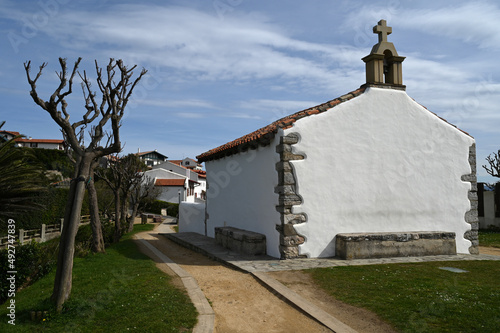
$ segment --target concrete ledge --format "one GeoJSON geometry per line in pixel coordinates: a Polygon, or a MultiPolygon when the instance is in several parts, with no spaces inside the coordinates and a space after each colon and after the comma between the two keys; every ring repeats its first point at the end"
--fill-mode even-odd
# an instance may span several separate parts
{"type": "Polygon", "coordinates": [[[337,234],[336,239],[336,256],[342,259],[363,259],[378,258],[401,257],[411,257],[441,255],[456,255],[455,232],[433,231],[426,232],[416,231],[414,232],[398,232],[376,233],[349,233],[337,234]]]}
{"type": "Polygon", "coordinates": [[[252,272],[251,274],[261,283],[268,288],[274,293],[284,299],[290,304],[297,308],[334,332],[339,333],[356,333],[356,331],[320,308],[302,297],[278,281],[263,272],[252,272]]]}
{"type": "Polygon", "coordinates": [[[215,240],[217,244],[234,251],[246,254],[257,255],[266,254],[266,239],[265,235],[258,233],[232,227],[215,227],[215,240]]]}

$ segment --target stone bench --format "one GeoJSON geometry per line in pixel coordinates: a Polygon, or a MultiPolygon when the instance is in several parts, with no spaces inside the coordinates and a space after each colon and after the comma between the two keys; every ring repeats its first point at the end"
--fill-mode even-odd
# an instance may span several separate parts
{"type": "Polygon", "coordinates": [[[232,227],[215,227],[215,239],[216,243],[233,251],[251,255],[259,255],[266,254],[266,236],[262,234],[232,227]]]}
{"type": "Polygon", "coordinates": [[[455,232],[449,232],[437,231],[423,232],[417,231],[415,232],[392,232],[370,233],[345,233],[337,234],[336,239],[336,256],[342,259],[362,259],[377,258],[400,257],[412,257],[436,255],[455,255],[456,251],[455,232]]]}
{"type": "Polygon", "coordinates": [[[142,215],[141,213],[141,224],[146,224],[150,221],[152,221],[154,223],[161,223],[163,220],[161,215],[159,215],[143,213],[142,215]]]}

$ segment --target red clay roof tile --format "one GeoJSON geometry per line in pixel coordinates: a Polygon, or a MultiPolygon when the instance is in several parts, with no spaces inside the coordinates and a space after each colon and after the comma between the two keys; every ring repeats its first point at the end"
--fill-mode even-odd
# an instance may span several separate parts
{"type": "Polygon", "coordinates": [[[185,184],[185,179],[156,179],[155,184],[155,186],[184,186],[185,184]]]}
{"type": "Polygon", "coordinates": [[[277,120],[270,124],[244,136],[208,151],[197,156],[198,162],[203,162],[228,156],[250,149],[256,148],[260,145],[264,146],[269,144],[279,129],[286,129],[291,128],[296,121],[305,117],[326,111],[343,102],[351,99],[360,95],[365,91],[366,87],[360,87],[360,88],[347,94],[335,99],[311,108],[303,110],[277,120]]]}

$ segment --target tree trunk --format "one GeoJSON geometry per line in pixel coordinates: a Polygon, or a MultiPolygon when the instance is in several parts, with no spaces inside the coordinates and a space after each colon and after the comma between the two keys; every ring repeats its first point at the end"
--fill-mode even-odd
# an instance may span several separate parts
{"type": "Polygon", "coordinates": [[[130,224],[130,219],[128,218],[129,202],[130,196],[130,192],[125,192],[123,193],[122,204],[122,211],[121,215],[123,226],[125,232],[129,232],[132,231],[133,227],[133,222],[134,218],[132,217],[131,216],[132,224],[130,224]]]}
{"type": "Polygon", "coordinates": [[[92,231],[92,252],[96,253],[100,252],[105,253],[105,246],[103,236],[101,223],[99,214],[98,199],[93,177],[93,169],[90,173],[90,178],[87,185],[88,193],[89,204],[90,214],[90,220],[92,231]]]}
{"type": "Polygon", "coordinates": [[[132,213],[128,222],[128,232],[131,232],[133,229],[134,222],[137,215],[138,210],[139,206],[139,201],[133,203],[132,213]]]}
{"type": "Polygon", "coordinates": [[[70,296],[72,285],[72,274],[75,240],[79,225],[81,216],[81,208],[83,203],[85,192],[85,184],[89,176],[89,169],[92,158],[89,156],[83,156],[75,166],[75,170],[77,177],[72,181],[68,198],[60,241],[54,288],[51,298],[55,302],[58,313],[60,312],[64,303],[70,296]]]}
{"type": "Polygon", "coordinates": [[[114,242],[118,242],[121,237],[122,232],[121,229],[121,225],[120,206],[120,195],[119,190],[120,189],[116,190],[114,194],[115,196],[115,225],[114,242]]]}

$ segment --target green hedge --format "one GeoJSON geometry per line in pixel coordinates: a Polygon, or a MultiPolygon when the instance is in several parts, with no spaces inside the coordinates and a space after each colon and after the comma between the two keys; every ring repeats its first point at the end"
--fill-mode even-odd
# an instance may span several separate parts
{"type": "Polygon", "coordinates": [[[168,216],[172,216],[174,217],[178,216],[179,204],[175,203],[171,203],[159,200],[155,200],[154,202],[148,205],[145,209],[148,212],[156,214],[161,214],[161,209],[167,208],[167,212],[168,216]]]}
{"type": "MultiPolygon", "coordinates": [[[[33,201],[45,207],[37,211],[27,212],[15,218],[17,230],[21,229],[30,230],[40,228],[43,223],[47,225],[60,223],[60,219],[64,217],[65,208],[69,191],[69,188],[58,188],[50,187],[46,193],[40,194],[33,199],[33,201]]],[[[82,208],[82,215],[88,215],[89,213],[88,199],[86,193],[82,208]]],[[[7,234],[7,225],[4,223],[0,225],[0,235],[4,235],[7,234]]]]}
{"type": "Polygon", "coordinates": [[[60,171],[65,178],[72,177],[74,170],[74,166],[67,156],[65,151],[57,150],[53,149],[31,148],[23,148],[32,152],[35,157],[37,161],[41,162],[46,170],[55,170],[60,171]]]}

